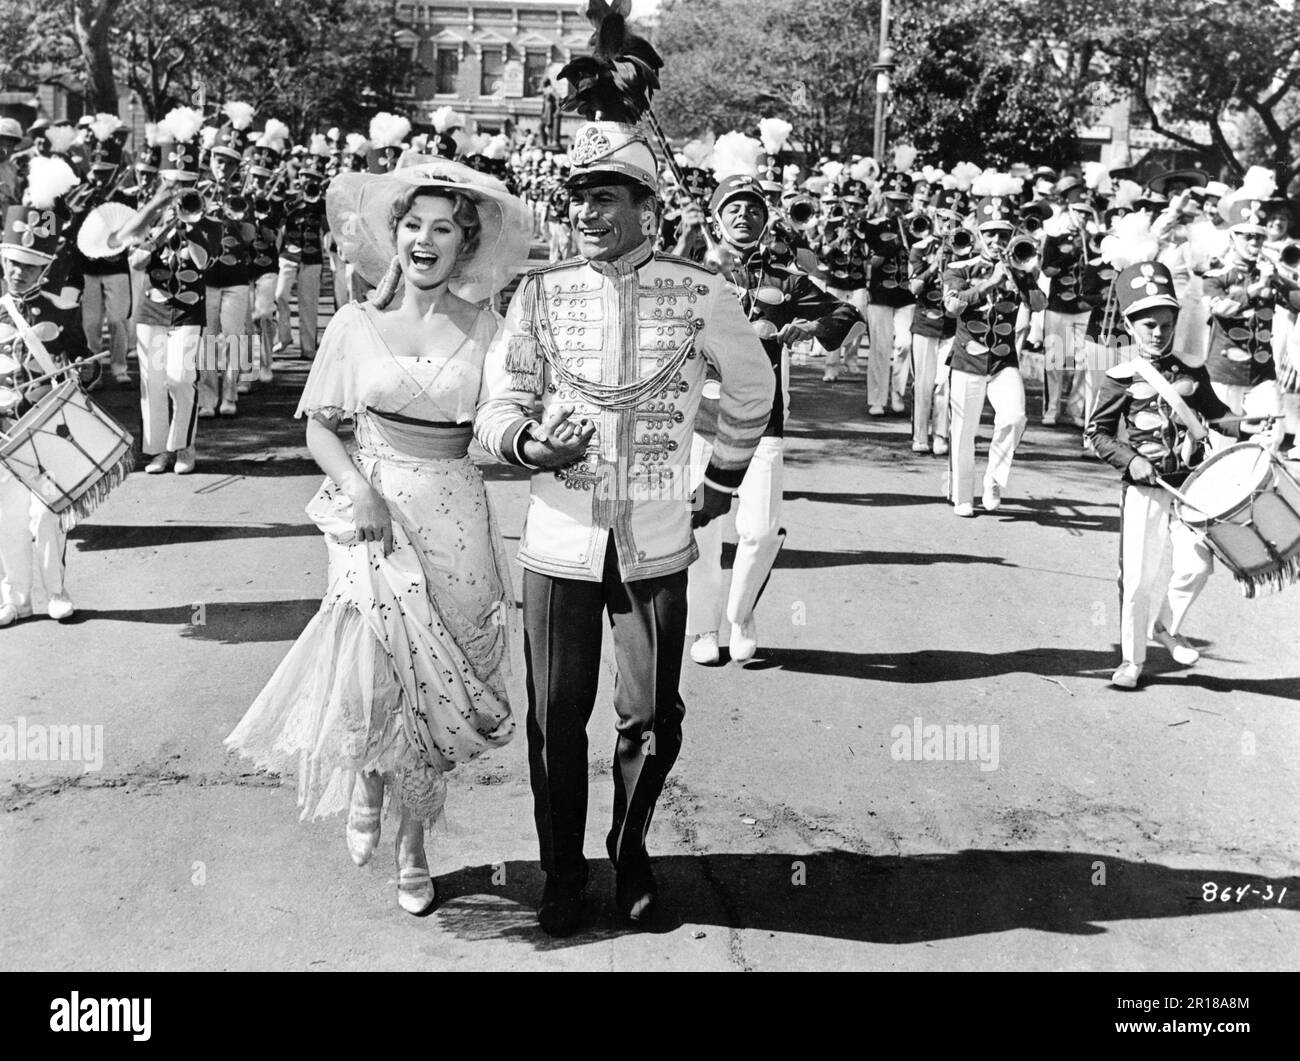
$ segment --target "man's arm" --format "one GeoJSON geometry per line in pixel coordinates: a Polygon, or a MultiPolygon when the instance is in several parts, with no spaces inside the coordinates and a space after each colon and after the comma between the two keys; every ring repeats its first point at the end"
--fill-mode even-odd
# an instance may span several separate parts
{"type": "Polygon", "coordinates": [[[481,446],[497,460],[518,466],[535,467],[526,460],[521,447],[528,437],[524,430],[537,422],[532,413],[543,392],[545,381],[545,362],[538,342],[533,332],[533,313],[539,279],[527,275],[514,294],[507,312],[505,323],[485,356],[478,407],[474,420],[475,435],[481,446]]]}
{"type": "Polygon", "coordinates": [[[1096,405],[1085,429],[1085,436],[1099,457],[1123,473],[1139,454],[1131,447],[1118,439],[1119,425],[1130,396],[1126,386],[1107,373],[1102,377],[1096,405]]]}
{"type": "Polygon", "coordinates": [[[861,317],[855,307],[821,289],[807,276],[799,276],[786,304],[790,309],[793,319],[815,322],[811,333],[827,350],[837,349],[861,317]]]}

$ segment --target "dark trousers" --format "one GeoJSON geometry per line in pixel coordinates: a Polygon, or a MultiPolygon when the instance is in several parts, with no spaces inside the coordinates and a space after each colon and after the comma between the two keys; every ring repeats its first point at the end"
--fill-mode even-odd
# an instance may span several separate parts
{"type": "Polygon", "coordinates": [[[524,615],[527,670],[529,760],[542,870],[574,886],[586,884],[587,868],[583,852],[588,792],[586,727],[594,707],[600,668],[603,612],[608,612],[617,663],[614,704],[618,718],[612,823],[606,846],[617,870],[628,868],[646,860],[645,838],[658,796],[681,747],[684,706],[678,693],[686,620],[686,572],[626,583],[620,578],[612,536],[601,582],[565,579],[524,571],[524,615]]]}

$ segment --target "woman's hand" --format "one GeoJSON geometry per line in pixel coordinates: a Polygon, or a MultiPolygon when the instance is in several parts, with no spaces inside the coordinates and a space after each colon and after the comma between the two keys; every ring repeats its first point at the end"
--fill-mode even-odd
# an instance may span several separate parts
{"type": "Polygon", "coordinates": [[[390,555],[394,549],[392,519],[385,500],[374,487],[368,485],[352,499],[356,540],[382,542],[384,556],[390,555]]]}

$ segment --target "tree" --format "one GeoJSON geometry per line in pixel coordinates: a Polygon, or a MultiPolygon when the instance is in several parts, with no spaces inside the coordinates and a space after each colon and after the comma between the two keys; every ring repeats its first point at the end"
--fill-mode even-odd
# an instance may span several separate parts
{"type": "Polygon", "coordinates": [[[662,88],[653,108],[670,136],[689,136],[710,128],[719,133],[732,129],[753,134],[762,117],[783,117],[794,125],[792,136],[812,158],[834,150],[856,154],[871,150],[874,85],[871,69],[877,53],[879,7],[877,0],[805,0],[795,5],[786,0],[670,0],[661,8],[653,42],[665,59],[662,88]]]}

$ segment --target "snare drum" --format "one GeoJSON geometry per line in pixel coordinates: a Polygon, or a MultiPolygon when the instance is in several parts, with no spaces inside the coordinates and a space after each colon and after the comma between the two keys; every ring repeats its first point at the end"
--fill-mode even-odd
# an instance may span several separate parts
{"type": "Polygon", "coordinates": [[[93,511],[108,493],[126,477],[132,466],[132,436],[83,392],[75,381],[67,380],[48,393],[5,432],[0,433],[0,464],[26,485],[39,500],[60,517],[62,528],[68,530],[93,511]]]}
{"type": "Polygon", "coordinates": [[[1286,588],[1300,577],[1300,484],[1271,452],[1252,442],[1234,444],[1210,458],[1187,479],[1176,507],[1177,518],[1204,537],[1214,553],[1231,570],[1248,598],[1263,590],[1286,588]]]}

